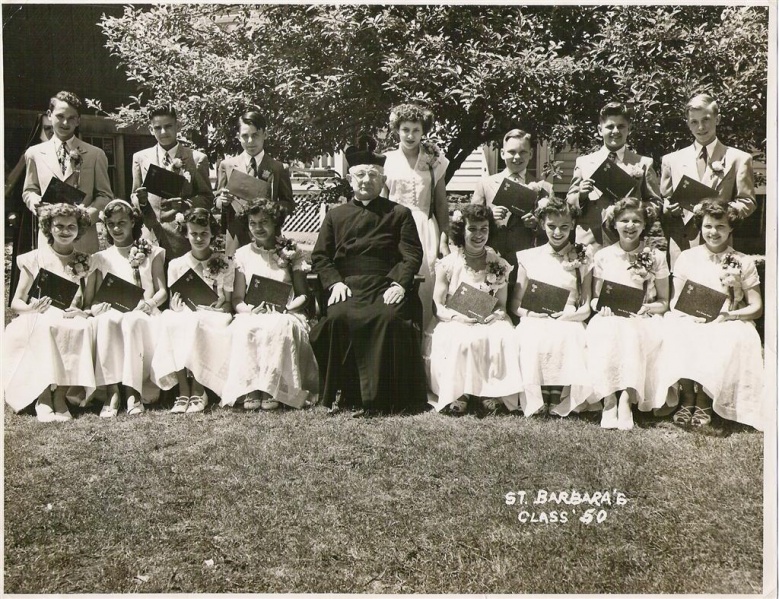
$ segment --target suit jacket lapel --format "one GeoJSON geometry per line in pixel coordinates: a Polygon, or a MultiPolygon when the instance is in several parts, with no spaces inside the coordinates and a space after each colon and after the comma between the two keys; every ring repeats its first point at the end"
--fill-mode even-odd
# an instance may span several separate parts
{"type": "Polygon", "coordinates": [[[696,181],[700,181],[697,171],[695,146],[691,145],[681,151],[680,156],[680,174],[679,181],[684,174],[696,181]]]}
{"type": "Polygon", "coordinates": [[[265,180],[268,184],[270,189],[269,192],[270,199],[276,200],[277,196],[276,190],[277,190],[278,183],[275,179],[273,165],[273,159],[266,151],[262,160],[258,166],[258,172],[259,178],[265,180]],[[269,174],[266,178],[264,175],[266,170],[269,174]]]}
{"type": "MultiPolygon", "coordinates": [[[[703,183],[718,190],[720,189],[724,180],[725,176],[732,165],[725,161],[724,164],[725,171],[722,175],[718,175],[709,167],[706,172],[703,183]]],[[[718,140],[712,153],[709,161],[709,165],[716,161],[722,163],[726,156],[727,151],[727,147],[718,140]]]]}
{"type": "Polygon", "coordinates": [[[43,160],[43,162],[49,169],[55,177],[63,181],[64,179],[58,159],[54,140],[54,136],[51,140],[41,145],[40,154],[43,160]]]}

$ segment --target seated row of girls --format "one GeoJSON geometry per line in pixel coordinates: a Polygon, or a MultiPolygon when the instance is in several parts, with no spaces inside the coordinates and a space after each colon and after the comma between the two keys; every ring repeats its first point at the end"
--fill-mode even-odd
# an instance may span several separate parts
{"type": "Polygon", "coordinates": [[[190,210],[178,220],[193,249],[169,265],[168,282],[172,284],[190,267],[218,292],[218,301],[191,312],[175,293],[168,310],[160,314],[159,307],[168,299],[164,273],[164,251],[140,239],[141,214],[126,201],[114,199],[102,213],[111,246],[91,257],[74,251],[73,245],[86,229],[88,219],[82,209],[62,204],[43,208],[39,225],[51,243],[18,259],[23,275],[11,307],[21,315],[8,325],[4,342],[6,400],[16,412],[35,402],[39,421],[59,421],[71,419],[65,398],[69,388],[82,390],[76,397],[89,398],[97,386],[105,389],[106,395],[101,417],[116,416],[123,395],[130,415],[142,413],[145,404],[156,400],[161,389],[180,385],[173,412],[198,412],[206,408],[205,384],[229,406],[242,398],[245,409],[275,409],[279,401],[300,407],[317,385],[317,366],[307,338],[308,325],[301,313],[306,295],[302,256],[295,246],[276,244],[283,217],[275,203],[261,200],[254,204],[248,216],[254,239],[236,258],[237,270],[220,254],[214,254],[210,244],[219,227],[207,209],[190,210]],[[277,314],[270,306],[250,306],[243,301],[247,282],[255,274],[292,283],[296,294],[284,314],[277,314]],[[50,298],[26,299],[41,267],[81,284],[72,306],[63,311],[52,306],[50,298]],[[133,311],[122,314],[105,303],[94,303],[95,294],[108,272],[142,287],[145,295],[133,311]],[[240,315],[230,325],[232,308],[240,315]]]}
{"type": "MultiPolygon", "coordinates": [[[[540,247],[518,252],[518,282],[510,306],[521,319],[514,344],[500,324],[505,317],[504,264],[485,243],[492,222],[490,213],[475,213],[473,206],[454,213],[451,231],[459,250],[439,262],[436,295],[437,320],[427,344],[426,363],[432,391],[438,396],[435,408],[461,413],[467,409],[469,396],[481,398],[483,405],[500,397],[507,408],[512,409],[512,395],[518,393],[526,416],[546,411],[563,416],[574,410],[602,407],[602,427],[628,430],[633,427],[633,405],[644,411],[675,405],[677,381],[681,379],[683,402],[674,422],[704,426],[710,422],[711,396],[717,397],[713,407],[721,416],[760,428],[755,416],[763,394],[759,340],[752,326],[743,326],[744,362],[736,356],[711,356],[708,344],[698,344],[693,330],[681,334],[676,322],[660,318],[668,309],[669,273],[663,253],[644,244],[643,237],[655,218],[654,209],[633,198],[622,199],[606,212],[606,224],[618,237],[618,242],[599,251],[593,258],[588,248],[570,242],[579,210],[554,197],[541,202],[536,214],[550,242],[540,247]],[[462,281],[490,291],[498,300],[495,312],[482,324],[444,307],[446,302],[462,281]],[[620,283],[643,290],[645,302],[633,318],[616,317],[608,307],[596,310],[604,280],[620,283]],[[565,310],[553,315],[529,312],[520,306],[531,279],[570,290],[565,310]],[[718,380],[699,385],[696,396],[686,376],[693,371],[698,380],[714,377],[718,380]],[[743,387],[740,400],[725,390],[743,387]],[[584,324],[592,310],[596,312],[587,328],[584,324]],[[519,348],[518,369],[512,352],[519,348]]],[[[744,272],[736,278],[745,290],[714,324],[705,325],[675,310],[669,316],[704,327],[708,335],[717,338],[720,322],[738,319],[748,321],[760,312],[759,286],[753,264],[742,255],[736,257],[744,272]]],[[[732,225],[724,215],[728,208],[712,202],[704,203],[697,217],[707,231],[718,227],[726,229],[715,239],[726,244],[732,225]]],[[[697,267],[694,272],[709,286],[717,287],[721,271],[702,276],[708,269],[697,267]]],[[[707,250],[737,256],[730,248],[711,246],[712,236],[703,235],[707,250]]],[[[677,275],[680,286],[691,275],[682,269],[677,275]]],[[[731,345],[722,342],[713,344],[723,353],[731,345]]],[[[704,252],[698,248],[688,256],[704,252]]]]}

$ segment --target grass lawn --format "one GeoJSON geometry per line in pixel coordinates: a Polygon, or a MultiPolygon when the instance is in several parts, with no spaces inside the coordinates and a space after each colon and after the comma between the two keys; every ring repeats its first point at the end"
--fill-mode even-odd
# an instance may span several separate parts
{"type": "Polygon", "coordinates": [[[763,435],[735,425],[710,436],[681,430],[646,419],[632,432],[602,431],[595,416],[528,420],[513,416],[456,419],[432,413],[361,420],[326,416],[321,408],[298,412],[248,414],[238,410],[216,408],[197,415],[175,417],[160,409],[107,422],[88,410],[68,424],[40,425],[32,415],[5,414],[5,593],[137,592],[564,593],[760,593],[762,582],[762,509],[763,435]],[[605,521],[579,522],[589,505],[532,504],[538,491],[611,491],[613,505],[603,505],[605,521]],[[521,523],[520,512],[535,516],[565,511],[568,523],[521,523]],[[527,491],[528,505],[507,505],[505,495],[512,491],[527,491]],[[614,506],[614,489],[626,495],[626,505],[614,506]]]}

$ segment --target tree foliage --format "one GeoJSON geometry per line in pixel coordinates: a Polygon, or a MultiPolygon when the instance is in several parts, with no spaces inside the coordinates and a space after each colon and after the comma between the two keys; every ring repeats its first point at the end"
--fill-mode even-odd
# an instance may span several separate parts
{"type": "Polygon", "coordinates": [[[570,144],[587,150],[595,141],[598,108],[612,99],[633,103],[636,113],[632,143],[640,151],[656,157],[690,142],[682,107],[694,92],[707,90],[720,99],[723,137],[737,146],[766,151],[768,8],[764,7],[680,6],[270,5],[183,5],[126,8],[122,17],[101,19],[109,50],[120,59],[130,79],[137,82],[139,95],[112,114],[120,125],[145,123],[144,107],[151,102],[172,102],[182,115],[183,132],[213,158],[237,150],[235,118],[247,105],[256,104],[269,116],[273,152],[286,160],[306,160],[344,147],[363,128],[386,128],[390,106],[411,99],[425,103],[438,117],[433,135],[440,139],[451,162],[448,178],[481,143],[498,141],[507,129],[520,125],[557,148],[570,144]]]}

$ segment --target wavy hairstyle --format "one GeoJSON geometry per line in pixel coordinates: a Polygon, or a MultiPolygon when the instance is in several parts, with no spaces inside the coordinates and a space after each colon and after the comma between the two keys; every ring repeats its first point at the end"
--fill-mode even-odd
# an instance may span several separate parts
{"type": "Polygon", "coordinates": [[[558,216],[570,216],[573,223],[575,225],[581,213],[579,207],[569,204],[564,198],[558,198],[553,196],[547,199],[543,197],[539,202],[539,206],[535,209],[534,214],[542,226],[546,218],[551,215],[558,216]]]}
{"type": "Polygon", "coordinates": [[[432,111],[417,104],[409,103],[405,103],[396,106],[391,109],[389,120],[390,129],[395,132],[398,132],[402,122],[413,122],[422,124],[423,135],[429,133],[433,126],[434,122],[434,115],[432,111]]]}
{"type": "Polygon", "coordinates": [[[644,222],[644,227],[639,237],[642,239],[646,236],[659,215],[656,207],[652,205],[643,203],[640,199],[633,197],[626,197],[619,200],[605,210],[604,226],[610,231],[616,234],[616,222],[620,214],[628,210],[634,211],[642,215],[644,222]]]}
{"type": "Polygon", "coordinates": [[[736,209],[725,202],[713,198],[711,199],[705,199],[698,205],[693,213],[693,219],[699,230],[702,226],[703,220],[706,215],[716,219],[720,219],[726,217],[729,225],[733,228],[743,220],[736,209]]]}
{"type": "Polygon", "coordinates": [[[78,230],[76,241],[84,235],[91,225],[89,214],[85,209],[79,206],[62,203],[56,204],[43,204],[40,209],[38,217],[39,219],[39,228],[46,238],[49,244],[53,244],[54,239],[51,230],[52,224],[55,217],[73,217],[77,220],[78,230]]]}
{"type": "Polygon", "coordinates": [[[179,217],[177,214],[176,221],[178,230],[183,235],[187,235],[187,224],[191,223],[209,228],[212,237],[217,237],[220,233],[220,226],[218,222],[211,212],[207,209],[202,207],[195,207],[187,210],[179,217]]]}
{"type": "Polygon", "coordinates": [[[277,235],[281,233],[282,226],[287,215],[284,207],[276,201],[266,198],[260,198],[253,201],[249,206],[244,216],[248,224],[248,217],[259,214],[265,214],[274,222],[277,235]]]}
{"type": "Polygon", "coordinates": [[[491,208],[489,206],[477,204],[468,204],[461,208],[457,209],[455,212],[459,211],[463,217],[456,220],[452,219],[450,222],[450,239],[453,244],[458,247],[463,247],[465,243],[465,230],[467,225],[467,221],[475,222],[486,221],[489,223],[489,236],[492,237],[495,229],[495,223],[491,208]]]}
{"type": "MultiPolygon", "coordinates": [[[[132,237],[135,242],[141,238],[143,222],[142,216],[139,210],[123,200],[116,199],[109,202],[101,213],[100,218],[105,225],[109,217],[118,212],[122,212],[126,214],[130,217],[132,224],[132,237]]],[[[114,241],[109,231],[107,238],[108,245],[113,245],[114,241]]]]}

